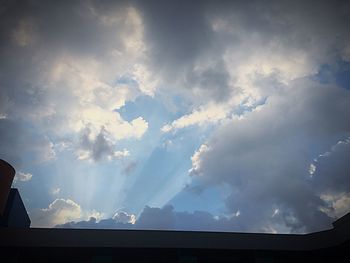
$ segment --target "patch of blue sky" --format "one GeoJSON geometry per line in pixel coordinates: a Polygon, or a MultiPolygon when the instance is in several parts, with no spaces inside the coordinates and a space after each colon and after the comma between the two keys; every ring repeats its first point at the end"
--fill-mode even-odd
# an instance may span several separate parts
{"type": "Polygon", "coordinates": [[[113,84],[117,85],[119,84],[123,84],[131,86],[136,86],[138,85],[137,81],[133,79],[131,75],[127,74],[126,74],[122,76],[117,78],[114,82],[113,84]]]}
{"type": "Polygon", "coordinates": [[[40,159],[49,157],[40,151],[43,143],[47,143],[44,135],[37,131],[30,122],[23,122],[20,129],[26,130],[25,134],[16,138],[18,143],[21,147],[21,151],[19,156],[15,156],[17,160],[14,164],[16,169],[16,173],[22,172],[25,173],[29,173],[33,175],[31,180],[25,182],[17,181],[12,185],[19,189],[24,200],[25,205],[29,208],[45,205],[48,196],[45,190],[50,183],[46,174],[51,172],[51,164],[50,160],[46,161],[40,159]],[[26,149],[28,145],[29,149],[26,149]]]}
{"type": "MultiPolygon", "coordinates": [[[[207,128],[192,126],[173,133],[164,133],[160,130],[163,125],[180,117],[185,111],[185,107],[179,107],[179,111],[172,111],[158,99],[147,96],[141,96],[133,102],[129,102],[119,110],[122,117],[129,121],[141,116],[149,123],[149,128],[142,138],[138,140],[132,139],[119,141],[115,150],[129,149],[131,155],[121,160],[101,160],[97,162],[77,159],[73,150],[56,151],[55,160],[44,163],[33,164],[32,157],[26,153],[24,163],[31,169],[23,171],[32,173],[33,177],[31,181],[24,183],[18,183],[24,196],[31,196],[27,205],[29,210],[48,207],[49,204],[57,198],[71,199],[79,204],[86,210],[96,210],[110,216],[120,208],[136,214],[140,213],[145,205],[156,206],[160,207],[164,205],[182,190],[191,180],[188,174],[191,164],[191,157],[195,151],[203,142],[213,128],[209,124],[207,128]],[[123,174],[123,168],[131,163],[135,163],[135,169],[128,175],[123,174]],[[59,194],[53,195],[52,190],[56,188],[62,189],[59,194]]],[[[174,98],[176,106],[181,105],[181,98],[174,98]]],[[[197,204],[193,203],[192,209],[196,208],[197,204]]]]}
{"type": "Polygon", "coordinates": [[[162,102],[154,98],[147,96],[141,96],[133,102],[127,102],[125,106],[118,111],[124,119],[130,121],[136,118],[141,117],[145,119],[148,124],[148,128],[145,134],[139,140],[131,139],[127,140],[123,140],[118,143],[118,149],[127,149],[130,151],[130,155],[129,159],[132,160],[137,161],[139,164],[148,159],[153,150],[164,142],[166,135],[165,137],[160,128],[171,119],[175,118],[174,113],[169,112],[165,106],[162,102]]]}
{"type": "Polygon", "coordinates": [[[20,170],[16,169],[16,173],[21,172],[29,173],[33,175],[31,180],[23,182],[17,181],[13,183],[12,187],[18,188],[21,193],[21,196],[26,207],[28,211],[32,210],[32,209],[46,206],[49,198],[48,193],[43,189],[46,189],[48,182],[44,183],[42,182],[41,178],[45,176],[45,173],[40,169],[36,169],[34,166],[29,169],[22,169],[20,170]]]}
{"type": "MultiPolygon", "coordinates": [[[[194,127],[189,130],[179,132],[175,134],[171,133],[162,133],[161,127],[175,119],[179,118],[183,113],[183,108],[179,106],[181,103],[181,99],[176,97],[170,99],[179,110],[173,110],[157,97],[141,96],[134,101],[128,103],[118,111],[125,120],[130,121],[136,118],[141,117],[147,121],[149,126],[147,131],[139,140],[131,139],[123,140],[117,143],[118,150],[127,149],[130,151],[130,156],[120,160],[111,161],[114,165],[113,169],[109,168],[108,162],[104,162],[98,165],[101,169],[97,172],[103,177],[108,177],[113,173],[113,177],[107,182],[105,186],[95,187],[102,189],[99,194],[94,200],[90,202],[91,209],[93,209],[92,202],[98,207],[104,207],[111,212],[121,209],[134,213],[139,213],[145,205],[159,205],[164,204],[178,192],[189,178],[187,170],[191,167],[191,162],[190,158],[195,150],[199,147],[201,138],[194,127]],[[131,164],[135,166],[133,170],[127,175],[122,173],[123,167],[131,164]],[[102,175],[102,170],[106,170],[102,175]],[[98,202],[104,203],[99,205],[98,202]]],[[[88,173],[95,173],[92,168],[88,173]]]]}
{"type": "MultiPolygon", "coordinates": [[[[128,210],[139,212],[145,205],[160,204],[165,203],[182,188],[182,181],[188,180],[187,171],[191,165],[190,158],[194,151],[201,143],[189,132],[185,137],[183,133],[176,134],[163,134],[159,129],[167,122],[178,117],[178,113],[170,112],[160,101],[147,96],[143,96],[132,102],[128,102],[120,111],[124,119],[130,120],[142,116],[149,124],[149,129],[139,141],[134,139],[119,141],[116,150],[129,149],[131,156],[121,160],[101,160],[97,162],[77,159],[73,150],[66,149],[62,151],[56,151],[55,160],[41,163],[35,163],[32,155],[23,152],[23,172],[29,172],[33,174],[32,180],[24,183],[18,182],[24,197],[31,197],[25,202],[29,210],[48,207],[49,204],[57,198],[69,198],[81,205],[84,210],[96,210],[111,215],[117,210],[124,207],[128,210]],[[136,168],[129,176],[123,174],[122,169],[129,162],[136,162],[136,168]],[[52,190],[58,188],[62,189],[59,194],[53,195],[52,190]],[[136,196],[135,200],[129,197],[136,196]],[[30,170],[24,169],[30,166],[30,170]],[[146,183],[150,182],[149,188],[146,183]],[[152,188],[153,183],[156,187],[152,188]]],[[[33,136],[41,137],[34,130],[33,136]]],[[[28,130],[34,128],[28,125],[28,130]]],[[[58,138],[48,138],[54,140],[58,138]]]]}
{"type": "Polygon", "coordinates": [[[240,116],[244,115],[245,113],[250,112],[256,108],[257,107],[265,104],[267,100],[267,97],[265,97],[258,100],[252,104],[247,104],[248,100],[248,98],[242,101],[237,107],[233,109],[233,115],[240,116]]]}
{"type": "MultiPolygon", "coordinates": [[[[21,195],[28,211],[41,208],[47,207],[51,201],[52,197],[49,192],[53,180],[60,171],[56,171],[56,164],[52,163],[53,164],[39,164],[41,165],[34,164],[28,169],[17,169],[16,172],[20,172],[29,173],[33,175],[31,180],[24,182],[18,181],[14,183],[13,187],[17,188],[21,191],[21,195]]],[[[27,158],[23,158],[24,160],[27,158]]]]}
{"type": "Polygon", "coordinates": [[[336,82],[340,87],[350,90],[350,62],[346,61],[342,61],[340,62],[339,63],[340,67],[335,76],[336,82]]]}
{"type": "Polygon", "coordinates": [[[134,177],[132,182],[127,190],[127,194],[122,205],[123,207],[127,207],[133,212],[137,214],[142,210],[145,205],[161,206],[167,203],[174,195],[181,190],[190,179],[188,174],[188,170],[191,166],[191,160],[190,158],[201,143],[198,133],[183,133],[177,136],[164,134],[158,145],[152,149],[152,152],[144,162],[140,164],[142,167],[134,177]]]}
{"type": "MultiPolygon", "coordinates": [[[[148,159],[155,148],[159,147],[177,138],[185,137],[196,131],[196,129],[192,129],[177,132],[176,134],[170,133],[164,133],[160,130],[164,125],[182,116],[183,112],[173,112],[161,101],[157,97],[141,96],[133,102],[129,102],[123,107],[119,111],[123,118],[129,121],[141,116],[148,122],[148,129],[141,139],[137,140],[132,139],[120,141],[117,146],[121,149],[125,148],[130,150],[130,159],[135,159],[139,162],[148,159]]],[[[179,100],[179,98],[174,98],[174,100],[179,100]]]]}
{"type": "Polygon", "coordinates": [[[17,184],[23,194],[24,199],[29,198],[25,202],[29,211],[42,208],[46,208],[53,201],[58,198],[70,199],[82,206],[86,210],[97,210],[102,212],[106,212],[110,211],[111,206],[109,201],[116,197],[122,191],[121,187],[125,178],[120,175],[120,166],[117,162],[104,161],[98,162],[77,160],[73,151],[56,152],[56,157],[54,160],[42,163],[32,163],[30,170],[24,170],[24,172],[29,172],[34,175],[30,181],[17,184]],[[53,190],[60,187],[60,191],[57,195],[53,194],[53,190]]]}
{"type": "Polygon", "coordinates": [[[350,89],[350,62],[341,60],[340,59],[337,63],[333,64],[332,65],[328,64],[321,65],[317,74],[311,77],[313,79],[323,84],[329,84],[333,83],[345,89],[350,89]]]}
{"type": "Polygon", "coordinates": [[[311,78],[323,84],[328,84],[334,82],[335,78],[334,77],[334,69],[331,65],[325,64],[320,66],[318,73],[314,76],[311,78]]]}
{"type": "Polygon", "coordinates": [[[173,105],[177,108],[176,111],[171,110],[169,105],[165,104],[161,99],[156,96],[152,97],[144,95],[137,97],[135,101],[129,101],[121,108],[118,111],[124,119],[130,121],[140,116],[141,116],[152,124],[153,127],[157,126],[161,127],[164,123],[169,121],[180,117],[183,113],[179,104],[180,98],[174,97],[170,99],[169,104],[173,105]]]}

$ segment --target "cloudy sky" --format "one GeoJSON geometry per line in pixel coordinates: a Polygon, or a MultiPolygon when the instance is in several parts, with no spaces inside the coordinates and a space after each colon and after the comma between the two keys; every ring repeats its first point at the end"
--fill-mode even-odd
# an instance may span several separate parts
{"type": "Polygon", "coordinates": [[[128,228],[291,233],[304,233],[330,228],[332,222],[350,210],[350,10],[350,3],[346,1],[92,1],[0,1],[0,157],[13,165],[17,172],[14,183],[20,192],[34,227],[128,228]]]}

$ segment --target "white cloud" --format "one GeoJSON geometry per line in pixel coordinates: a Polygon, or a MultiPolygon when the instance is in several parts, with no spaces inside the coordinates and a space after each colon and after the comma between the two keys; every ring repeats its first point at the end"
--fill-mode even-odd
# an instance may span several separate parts
{"type": "Polygon", "coordinates": [[[20,171],[16,173],[14,180],[16,181],[16,180],[24,182],[26,181],[30,181],[31,180],[33,175],[30,173],[25,173],[20,171]]]}
{"type": "Polygon", "coordinates": [[[51,194],[53,195],[56,195],[60,193],[61,189],[62,188],[56,187],[58,188],[54,188],[51,190],[51,194]]]}
{"type": "Polygon", "coordinates": [[[157,80],[152,77],[151,74],[145,66],[145,65],[140,64],[136,64],[132,73],[132,76],[134,80],[138,83],[138,86],[142,93],[153,97],[155,94],[156,89],[158,84],[157,80]]]}
{"type": "Polygon", "coordinates": [[[310,164],[308,171],[311,177],[312,177],[315,172],[317,167],[316,168],[315,164],[311,163],[313,164],[310,164]]]}
{"type": "MultiPolygon", "coordinates": [[[[98,133],[102,127],[113,136],[114,141],[134,137],[139,139],[147,129],[147,122],[141,117],[136,118],[130,122],[123,120],[119,113],[115,111],[125,105],[125,101],[132,100],[137,96],[137,92],[133,88],[124,85],[112,86],[105,81],[103,81],[99,67],[104,67],[101,61],[79,61],[79,59],[74,58],[55,67],[58,67],[53,74],[54,83],[58,84],[64,82],[67,93],[72,97],[74,104],[71,105],[68,121],[68,128],[75,132],[78,132],[88,126],[94,134],[98,133]]],[[[61,113],[57,112],[57,114],[66,114],[65,110],[61,113]]],[[[51,88],[56,89],[56,84],[51,88]]]]}
{"type": "Polygon", "coordinates": [[[112,229],[130,229],[135,227],[136,219],[135,215],[126,213],[128,212],[120,211],[116,212],[112,218],[105,219],[103,214],[98,212],[94,211],[87,216],[87,220],[79,221],[72,221],[66,222],[62,224],[56,225],[56,227],[63,228],[87,228],[92,229],[90,228],[112,229]]]}
{"type": "MultiPolygon", "coordinates": [[[[6,60],[4,68],[6,77],[2,78],[0,85],[5,87],[0,94],[0,115],[13,120],[19,125],[30,123],[40,134],[43,141],[54,138],[51,144],[56,145],[57,141],[70,139],[71,143],[76,144],[79,135],[87,126],[91,131],[92,140],[96,139],[102,128],[105,130],[111,145],[115,148],[109,156],[119,157],[125,155],[125,151],[116,148],[116,142],[125,139],[140,139],[148,128],[148,123],[143,117],[139,116],[130,121],[125,121],[117,111],[128,101],[132,101],[143,94],[153,95],[156,89],[152,75],[145,62],[147,48],[144,42],[144,28],[142,18],[138,10],[130,5],[116,4],[107,12],[98,5],[91,2],[70,6],[62,5],[58,13],[55,7],[44,6],[45,14],[38,11],[34,17],[29,9],[24,9],[18,19],[7,17],[13,27],[10,31],[10,40],[19,47],[10,44],[1,50],[2,54],[16,54],[16,48],[22,48],[21,60],[14,59],[13,55],[6,55],[6,60]],[[75,37],[76,33],[69,23],[75,25],[84,36],[84,40],[75,37]],[[71,16],[70,10],[77,10],[84,12],[83,16],[71,16]],[[60,25],[67,22],[67,26],[56,28],[55,35],[52,35],[52,26],[56,27],[56,22],[60,25]],[[63,20],[56,15],[60,13],[67,13],[67,17],[63,20]],[[131,76],[131,82],[124,81],[126,76],[131,76]],[[6,64],[17,69],[15,74],[6,64]],[[51,19],[47,20],[41,18],[48,15],[51,19]]],[[[55,158],[54,148],[49,146],[45,149],[42,155],[38,152],[42,161],[47,161],[55,158]]],[[[79,148],[77,144],[69,148],[79,148]]],[[[92,156],[91,151],[85,155],[92,156]]]]}
{"type": "MultiPolygon", "coordinates": [[[[110,145],[108,157],[120,157],[122,152],[113,150],[117,141],[129,138],[133,138],[140,139],[148,128],[148,123],[141,116],[129,122],[124,120],[116,110],[125,105],[125,101],[132,100],[137,96],[137,92],[131,88],[123,85],[114,87],[107,84],[107,83],[92,79],[97,74],[93,68],[92,72],[87,72],[78,79],[76,74],[71,77],[71,73],[68,74],[68,81],[65,74],[63,77],[63,81],[73,82],[68,84],[67,88],[70,89],[78,85],[79,89],[73,89],[73,96],[79,99],[69,113],[68,126],[74,133],[80,133],[87,129],[89,130],[89,139],[92,145],[96,146],[99,139],[102,135],[101,131],[103,130],[104,141],[110,145]]],[[[89,159],[96,153],[95,148],[93,151],[89,149],[78,149],[77,153],[80,159],[89,159]]],[[[79,69],[83,65],[79,65],[79,68],[71,70],[78,70],[78,72],[84,72],[85,68],[79,69]]],[[[100,159],[98,154],[95,160],[100,159]]],[[[62,114],[66,114],[64,111],[62,114]]]]}
{"type": "Polygon", "coordinates": [[[239,217],[241,214],[240,210],[237,210],[236,213],[233,214],[234,217],[239,217]]]}
{"type": "Polygon", "coordinates": [[[86,212],[85,214],[85,218],[89,219],[92,218],[96,219],[96,221],[98,221],[102,220],[105,215],[103,215],[105,214],[98,211],[94,210],[90,212],[86,212]]]}
{"type": "Polygon", "coordinates": [[[129,214],[123,211],[117,211],[112,218],[114,220],[119,223],[128,224],[126,223],[135,224],[136,220],[136,216],[133,214],[129,214]]]}
{"type": "Polygon", "coordinates": [[[130,152],[128,150],[124,149],[123,151],[115,151],[113,155],[114,157],[119,158],[130,156],[130,152]]]}
{"type": "Polygon", "coordinates": [[[164,132],[169,132],[177,129],[181,129],[189,126],[196,125],[201,125],[215,123],[227,117],[229,112],[225,106],[217,105],[211,104],[213,105],[207,105],[202,107],[198,110],[193,111],[191,114],[185,115],[174,121],[170,124],[164,125],[160,130],[164,132]]]}
{"type": "Polygon", "coordinates": [[[35,152],[37,152],[37,160],[39,163],[43,162],[47,162],[52,160],[56,158],[56,153],[54,148],[54,144],[46,138],[43,139],[42,139],[38,142],[37,146],[33,146],[32,149],[35,152]]]}
{"type": "Polygon", "coordinates": [[[126,27],[130,29],[131,30],[125,30],[124,33],[123,37],[124,47],[125,45],[127,51],[131,53],[136,55],[145,52],[146,48],[143,38],[144,38],[144,30],[142,18],[138,10],[133,7],[130,6],[126,8],[126,18],[124,24],[125,22],[126,27]]]}
{"type": "Polygon", "coordinates": [[[208,146],[206,144],[202,144],[200,147],[194,154],[191,158],[192,163],[192,167],[189,171],[189,174],[192,175],[201,175],[202,171],[201,172],[202,166],[202,164],[201,155],[206,153],[210,150],[208,146]]]}
{"type": "Polygon", "coordinates": [[[331,208],[325,209],[323,210],[330,216],[334,217],[339,218],[343,216],[349,212],[350,208],[350,193],[346,193],[342,193],[332,194],[328,193],[324,194],[321,195],[321,198],[329,204],[331,208]]]}
{"type": "Polygon", "coordinates": [[[39,210],[32,214],[33,227],[54,227],[55,225],[74,220],[78,220],[81,219],[83,214],[81,206],[70,199],[56,199],[50,204],[49,204],[48,208],[44,208],[39,210]]]}
{"type": "Polygon", "coordinates": [[[277,209],[274,209],[272,216],[273,217],[277,216],[280,212],[280,210],[276,208],[277,209]]]}
{"type": "MultiPolygon", "coordinates": [[[[88,210],[84,210],[79,204],[74,201],[70,199],[57,198],[45,208],[35,210],[31,213],[32,225],[34,227],[41,227],[48,228],[71,221],[84,220],[88,219],[92,217],[96,220],[101,220],[104,216],[104,214],[98,211],[94,210],[90,211],[88,210]]],[[[60,192],[56,190],[61,188],[59,188],[53,190],[60,192]]]]}

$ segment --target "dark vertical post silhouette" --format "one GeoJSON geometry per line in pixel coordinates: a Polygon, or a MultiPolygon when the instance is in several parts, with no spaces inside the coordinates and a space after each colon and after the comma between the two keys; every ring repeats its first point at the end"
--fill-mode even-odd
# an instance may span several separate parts
{"type": "Polygon", "coordinates": [[[0,226],[5,227],[28,228],[31,222],[24,205],[20,195],[18,189],[12,188],[11,187],[15,174],[15,169],[9,164],[5,161],[0,159],[0,226]]]}
{"type": "Polygon", "coordinates": [[[4,214],[8,198],[11,188],[12,183],[15,175],[15,170],[10,164],[5,161],[1,159],[0,160],[0,216],[3,216],[4,214]]]}

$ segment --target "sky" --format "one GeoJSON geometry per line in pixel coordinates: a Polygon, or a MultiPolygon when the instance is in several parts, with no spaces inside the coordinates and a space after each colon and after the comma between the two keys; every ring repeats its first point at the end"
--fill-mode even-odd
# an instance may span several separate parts
{"type": "Polygon", "coordinates": [[[18,188],[34,227],[152,229],[284,233],[307,233],[331,228],[333,221],[350,211],[350,28],[350,3],[346,1],[99,1],[28,1],[0,1],[0,157],[14,166],[17,172],[12,186],[18,188]]]}

